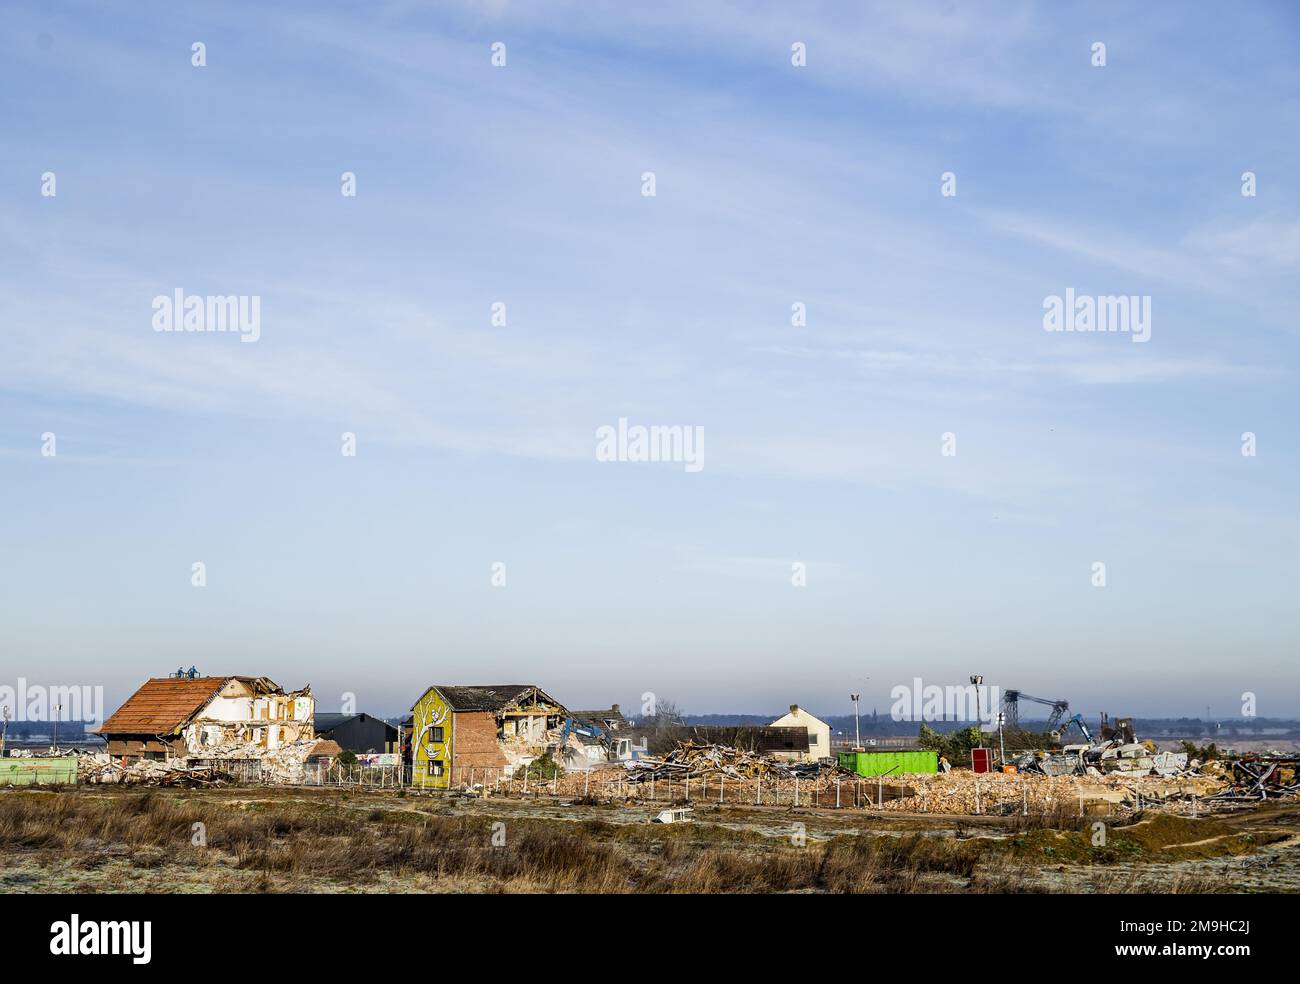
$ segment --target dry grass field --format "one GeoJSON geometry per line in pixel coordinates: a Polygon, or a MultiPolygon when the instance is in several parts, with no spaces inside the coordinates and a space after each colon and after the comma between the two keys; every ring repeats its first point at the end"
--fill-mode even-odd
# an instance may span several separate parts
{"type": "Polygon", "coordinates": [[[1217,892],[1241,890],[1237,870],[1268,849],[1267,865],[1282,873],[1276,883],[1256,887],[1287,891],[1295,871],[1297,810],[1281,808],[1213,819],[1148,814],[1111,823],[1100,847],[1090,822],[1073,816],[947,819],[830,811],[717,807],[698,808],[691,824],[649,824],[653,810],[542,800],[435,798],[389,791],[273,789],[81,789],[0,791],[0,892],[580,892],[711,893],[796,892],[845,893],[1108,891],[1217,892]]]}

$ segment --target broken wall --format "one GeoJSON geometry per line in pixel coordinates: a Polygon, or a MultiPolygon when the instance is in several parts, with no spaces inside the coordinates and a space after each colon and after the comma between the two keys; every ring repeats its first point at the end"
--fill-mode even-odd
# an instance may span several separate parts
{"type": "Polygon", "coordinates": [[[204,758],[227,755],[238,749],[256,757],[259,751],[270,753],[314,738],[312,723],[315,705],[309,688],[288,692],[266,686],[259,681],[231,680],[194,718],[182,731],[187,756],[204,758]]]}

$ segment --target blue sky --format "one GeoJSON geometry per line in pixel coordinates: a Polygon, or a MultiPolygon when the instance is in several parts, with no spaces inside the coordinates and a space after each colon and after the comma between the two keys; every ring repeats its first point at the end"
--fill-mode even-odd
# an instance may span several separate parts
{"type": "Polygon", "coordinates": [[[1300,714],[1297,632],[1297,267],[1300,263],[1300,14],[1292,4],[1013,4],[543,3],[209,4],[7,4],[0,43],[0,671],[37,682],[103,684],[111,708],[144,678],[182,665],[312,684],[324,709],[348,691],[376,713],[406,708],[432,682],[537,682],[574,707],[666,695],[691,712],[847,711],[850,689],[884,712],[896,683],[959,683],[972,673],[1095,713],[1235,715],[1249,690],[1263,715],[1300,714]],[[151,298],[174,291],[261,296],[261,339],[151,331],[151,298]],[[1043,332],[1043,299],[1066,291],[1151,296],[1152,338],[1043,332]],[[704,428],[707,467],[595,460],[595,430],[618,421],[704,428]],[[340,195],[341,172],[357,174],[356,198],[340,195]],[[191,586],[192,562],[207,564],[208,587],[191,586]],[[341,432],[357,434],[357,456],[340,455],[341,432]],[[1258,195],[1241,196],[1242,172],[1256,172],[1258,195]],[[41,456],[42,433],[57,434],[57,457],[41,456]],[[807,45],[807,66],[791,66],[791,43],[807,45]],[[807,326],[791,326],[792,303],[807,304],[807,326]],[[807,564],[807,587],[790,585],[794,562],[807,564]],[[507,304],[507,326],[489,324],[494,302],[507,304]],[[206,44],[207,66],[191,66],[192,42],[206,44]],[[1257,434],[1258,455],[1240,454],[1244,431],[1257,434]],[[490,585],[492,563],[506,564],[507,586],[490,585]],[[57,196],[41,196],[42,173],[56,174],[57,196]],[[642,172],[656,173],[656,196],[641,195],[642,172]],[[940,195],[943,172],[956,174],[957,195],[940,195]],[[1091,65],[1093,42],[1106,43],[1106,67],[1091,65]]]}

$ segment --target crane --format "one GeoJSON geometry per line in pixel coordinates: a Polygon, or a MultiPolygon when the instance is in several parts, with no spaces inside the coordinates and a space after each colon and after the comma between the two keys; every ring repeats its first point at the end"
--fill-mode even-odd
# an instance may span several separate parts
{"type": "Polygon", "coordinates": [[[1019,702],[1025,700],[1051,707],[1051,711],[1047,721],[1046,731],[1055,731],[1061,720],[1069,711],[1068,701],[1048,699],[1027,694],[1019,690],[1010,689],[1004,691],[1002,704],[1006,727],[1012,730],[1021,730],[1019,722],[1019,702]]]}

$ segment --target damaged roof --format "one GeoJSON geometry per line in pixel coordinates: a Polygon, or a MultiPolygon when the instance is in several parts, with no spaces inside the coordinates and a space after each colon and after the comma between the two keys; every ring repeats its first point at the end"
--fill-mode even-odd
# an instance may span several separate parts
{"type": "MultiPolygon", "coordinates": [[[[163,735],[177,732],[213,699],[231,681],[240,681],[256,694],[285,693],[274,681],[266,677],[229,675],[220,677],[181,677],[151,678],[120,706],[117,711],[93,731],[102,734],[136,734],[163,735]]],[[[306,693],[308,688],[293,693],[306,693]]]]}
{"type": "Polygon", "coordinates": [[[95,730],[102,734],[113,733],[161,735],[175,732],[211,701],[232,677],[198,677],[194,678],[151,678],[120,706],[117,711],[95,730]]]}
{"type": "Polygon", "coordinates": [[[308,753],[308,758],[321,757],[328,757],[335,758],[341,755],[343,750],[339,744],[331,739],[322,739],[317,740],[308,753]]]}
{"type": "Polygon", "coordinates": [[[559,708],[563,707],[543,690],[533,685],[477,685],[465,686],[435,685],[428,689],[437,690],[453,711],[496,711],[512,705],[529,703],[533,701],[549,704],[559,708]]]}
{"type": "Polygon", "coordinates": [[[621,724],[627,721],[617,704],[610,708],[591,710],[574,710],[570,712],[573,717],[580,720],[595,722],[615,721],[621,724]]]}

